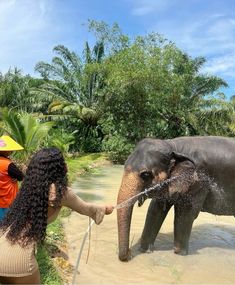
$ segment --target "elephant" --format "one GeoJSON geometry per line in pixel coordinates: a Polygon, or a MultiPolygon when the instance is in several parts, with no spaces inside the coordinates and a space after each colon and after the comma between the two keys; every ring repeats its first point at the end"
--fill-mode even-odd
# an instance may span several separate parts
{"type": "MultiPolygon", "coordinates": [[[[207,212],[216,215],[225,215],[230,216],[235,215],[235,139],[218,136],[186,136],[165,140],[150,138],[146,138],[140,141],[125,162],[122,179],[117,199],[117,204],[120,204],[134,196],[140,194],[138,199],[140,207],[146,198],[144,191],[153,185],[166,181],[170,181],[165,188],[150,192],[149,198],[151,199],[148,209],[142,234],[140,240],[140,248],[142,252],[149,250],[153,250],[153,246],[158,233],[171,207],[174,206],[174,253],[182,255],[188,255],[189,241],[194,220],[196,219],[200,211],[207,212]],[[177,182],[177,177],[183,176],[183,178],[177,182]]],[[[128,261],[131,257],[129,246],[129,241],[133,204],[127,207],[117,209],[119,259],[122,261],[128,261]]]]}

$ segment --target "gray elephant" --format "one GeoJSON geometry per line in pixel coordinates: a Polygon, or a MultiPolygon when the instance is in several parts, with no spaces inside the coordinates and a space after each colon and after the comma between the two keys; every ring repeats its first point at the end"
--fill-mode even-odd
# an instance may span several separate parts
{"type": "MultiPolygon", "coordinates": [[[[120,204],[150,186],[174,177],[167,187],[150,192],[152,199],[149,206],[143,231],[140,241],[142,252],[152,248],[157,235],[166,216],[171,207],[174,206],[174,251],[175,253],[184,255],[188,253],[188,245],[193,223],[200,211],[206,212],[217,215],[235,215],[235,140],[230,138],[211,136],[198,137],[181,137],[169,140],[147,139],[140,141],[133,152],[126,161],[121,185],[119,191],[117,203],[120,204]],[[177,177],[184,177],[177,182],[177,177]]],[[[119,247],[119,260],[126,261],[130,259],[129,239],[133,205],[122,208],[117,211],[119,247]]],[[[139,206],[144,202],[143,194],[139,199],[139,206]]]]}

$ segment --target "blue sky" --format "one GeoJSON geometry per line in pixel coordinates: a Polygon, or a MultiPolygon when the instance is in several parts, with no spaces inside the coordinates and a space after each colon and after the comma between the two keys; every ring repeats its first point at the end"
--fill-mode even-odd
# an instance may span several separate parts
{"type": "Polygon", "coordinates": [[[50,62],[53,55],[52,48],[60,43],[80,54],[86,40],[92,39],[84,24],[88,19],[101,20],[111,25],[116,21],[124,33],[130,36],[141,35],[154,31],[164,35],[168,39],[175,42],[177,46],[193,57],[202,56],[206,58],[207,62],[202,72],[217,75],[226,80],[230,87],[224,91],[228,97],[235,94],[235,11],[235,0],[92,0],[0,0],[0,70],[3,74],[11,67],[15,66],[21,69],[24,74],[28,73],[35,77],[34,68],[36,63],[41,60],[50,62]]]}

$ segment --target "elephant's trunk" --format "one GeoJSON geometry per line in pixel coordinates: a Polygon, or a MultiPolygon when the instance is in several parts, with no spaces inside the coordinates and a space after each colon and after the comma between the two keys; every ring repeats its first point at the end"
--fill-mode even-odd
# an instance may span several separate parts
{"type": "MultiPolygon", "coordinates": [[[[129,243],[130,229],[133,207],[133,205],[128,206],[128,204],[126,207],[122,208],[117,211],[118,230],[119,250],[119,259],[122,261],[128,261],[129,257],[130,257],[129,248],[129,243]]],[[[117,205],[136,195],[139,191],[139,184],[138,177],[136,173],[130,172],[125,171],[122,181],[118,196],[117,205]]]]}
{"type": "Polygon", "coordinates": [[[130,259],[129,246],[129,241],[130,231],[131,219],[132,215],[133,205],[126,209],[119,209],[117,213],[118,221],[118,229],[119,249],[119,259],[122,261],[128,261],[129,257],[130,259]]]}

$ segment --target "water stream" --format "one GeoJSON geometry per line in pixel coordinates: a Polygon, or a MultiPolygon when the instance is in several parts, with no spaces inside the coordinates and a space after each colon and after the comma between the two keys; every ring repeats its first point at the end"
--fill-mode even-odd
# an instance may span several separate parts
{"type": "MultiPolygon", "coordinates": [[[[224,216],[216,216],[205,213],[200,213],[199,217],[195,220],[191,236],[188,256],[180,256],[173,253],[173,225],[174,213],[173,208],[169,213],[161,229],[155,242],[155,248],[154,252],[148,253],[140,253],[138,244],[142,231],[148,206],[150,201],[147,199],[142,207],[134,206],[130,237],[132,250],[132,260],[126,263],[118,261],[117,221],[116,211],[111,215],[106,217],[101,225],[92,227],[90,249],[88,263],[86,263],[88,248],[88,239],[84,248],[78,270],[76,281],[77,284],[92,284],[96,285],[101,284],[105,285],[120,284],[159,284],[235,284],[235,222],[234,217],[224,216]]],[[[72,186],[76,193],[85,200],[100,203],[109,203],[116,205],[117,196],[121,181],[123,170],[123,166],[105,166],[94,173],[80,177],[72,186]]],[[[64,222],[68,242],[70,262],[75,265],[84,234],[88,226],[88,218],[73,212],[71,216],[65,219],[64,222]]]]}

